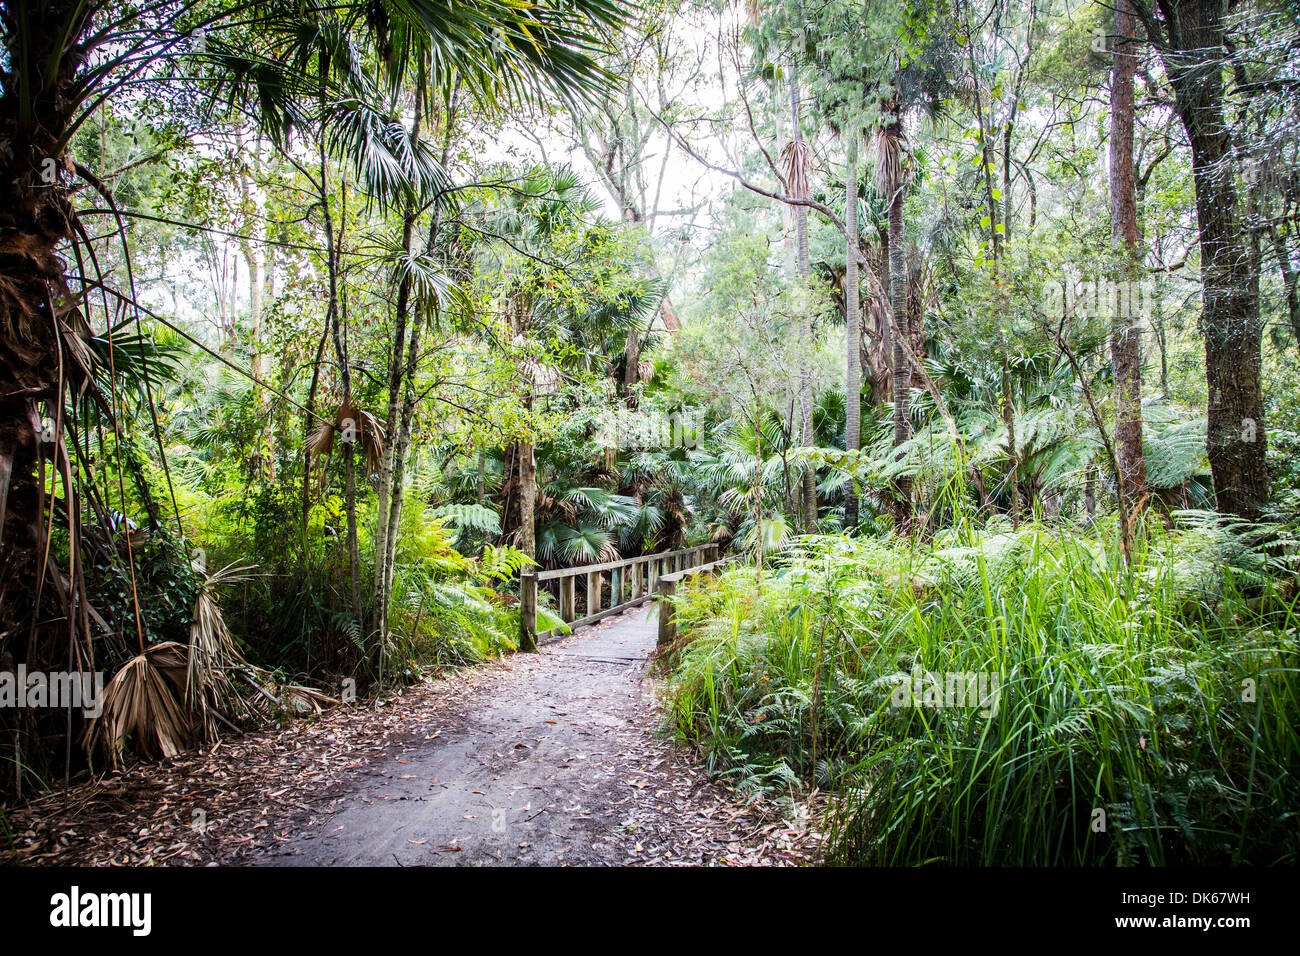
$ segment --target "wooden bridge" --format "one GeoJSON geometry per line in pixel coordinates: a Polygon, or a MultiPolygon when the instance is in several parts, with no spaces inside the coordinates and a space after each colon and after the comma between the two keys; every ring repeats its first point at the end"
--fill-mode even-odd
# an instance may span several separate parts
{"type": "Polygon", "coordinates": [[[520,607],[521,611],[521,650],[536,650],[538,643],[554,636],[554,630],[537,632],[538,587],[556,588],[559,615],[570,628],[576,629],[654,599],[660,599],[658,644],[663,645],[676,635],[668,600],[680,581],[689,576],[711,570],[725,562],[718,559],[718,545],[710,544],[690,548],[590,565],[521,573],[520,607]],[[583,616],[578,616],[579,580],[582,584],[583,616]]]}

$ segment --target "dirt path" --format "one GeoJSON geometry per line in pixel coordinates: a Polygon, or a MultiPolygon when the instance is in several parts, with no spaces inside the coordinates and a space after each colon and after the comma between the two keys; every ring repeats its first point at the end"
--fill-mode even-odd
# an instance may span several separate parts
{"type": "Polygon", "coordinates": [[[646,658],[655,646],[656,626],[652,605],[545,646],[540,654],[516,657],[512,669],[481,685],[462,704],[456,723],[409,743],[386,760],[370,765],[366,783],[334,800],[338,811],[316,827],[299,832],[259,862],[280,865],[455,865],[796,862],[801,827],[755,817],[757,810],[736,805],[733,796],[705,782],[652,733],[661,720],[646,673],[646,658]]]}
{"type": "Polygon", "coordinates": [[[546,645],[539,654],[522,654],[402,690],[385,700],[234,738],[161,764],[141,764],[54,792],[7,815],[13,840],[0,848],[0,862],[52,865],[699,865],[796,864],[811,861],[817,841],[804,808],[787,803],[749,803],[705,778],[693,757],[656,733],[663,718],[647,668],[657,625],[652,604],[546,645]]]}

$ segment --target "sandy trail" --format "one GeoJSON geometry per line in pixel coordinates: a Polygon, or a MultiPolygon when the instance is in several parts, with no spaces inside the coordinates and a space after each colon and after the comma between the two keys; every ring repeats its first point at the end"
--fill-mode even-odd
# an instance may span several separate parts
{"type": "Polygon", "coordinates": [[[559,865],[569,864],[794,862],[775,845],[798,833],[736,804],[732,795],[706,782],[653,733],[662,719],[646,674],[647,659],[655,646],[657,622],[652,604],[545,646],[539,655],[518,655],[510,669],[483,683],[462,703],[454,722],[405,745],[389,759],[368,766],[366,783],[336,799],[337,813],[292,837],[258,862],[276,865],[559,865]]]}
{"type": "Polygon", "coordinates": [[[718,865],[803,863],[816,853],[816,837],[801,806],[783,802],[746,803],[728,788],[708,781],[694,755],[657,733],[664,717],[646,665],[658,635],[653,604],[546,645],[539,654],[519,654],[396,691],[383,699],[309,720],[255,730],[158,764],[144,763],[77,783],[71,790],[52,792],[8,814],[13,837],[0,846],[0,862],[45,865],[718,865]]]}

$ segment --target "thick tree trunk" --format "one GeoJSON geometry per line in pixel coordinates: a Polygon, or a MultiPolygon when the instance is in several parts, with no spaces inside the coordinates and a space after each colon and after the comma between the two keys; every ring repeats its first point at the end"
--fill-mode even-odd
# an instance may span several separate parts
{"type": "MultiPolygon", "coordinates": [[[[845,222],[849,237],[847,241],[845,283],[846,323],[846,451],[853,452],[860,449],[861,401],[860,329],[860,297],[857,253],[858,225],[858,131],[851,127],[847,135],[846,203],[845,222]]],[[[851,480],[846,489],[844,526],[847,531],[857,529],[859,502],[854,486],[851,480]]]]}
{"type": "MultiPolygon", "coordinates": [[[[60,412],[67,394],[79,394],[88,371],[77,357],[79,339],[89,338],[90,329],[80,303],[69,291],[59,246],[73,238],[67,177],[72,165],[57,148],[77,103],[69,94],[85,61],[72,47],[89,27],[92,11],[68,0],[49,0],[38,17],[34,6],[23,3],[22,33],[6,30],[3,39],[7,75],[0,98],[0,300],[0,518],[0,652],[12,651],[14,662],[25,661],[34,670],[50,662],[32,656],[38,639],[58,633],[53,626],[37,628],[37,620],[64,618],[72,629],[65,647],[91,637],[54,568],[63,558],[45,555],[45,515],[52,512],[41,461],[67,465],[60,412]],[[25,90],[13,80],[22,73],[40,80],[40,88],[25,90]],[[44,402],[59,428],[49,431],[38,406],[44,402]],[[16,642],[7,643],[11,635],[29,636],[25,659],[16,642]],[[59,29],[66,20],[74,25],[67,36],[59,29]]],[[[78,554],[69,555],[69,576],[81,591],[78,554]]],[[[67,501],[68,510],[75,516],[75,503],[67,501]]],[[[15,759],[20,739],[15,730],[15,759]]],[[[14,22],[6,11],[6,28],[14,22]]]]}
{"type": "MultiPolygon", "coordinates": [[[[1121,507],[1131,512],[1146,493],[1141,410],[1142,378],[1141,332],[1136,311],[1136,282],[1140,269],[1134,163],[1134,74],[1136,66],[1136,22],[1127,0],[1118,0],[1114,16],[1115,49],[1111,85],[1110,148],[1111,228],[1118,266],[1112,306],[1110,345],[1116,392],[1115,446],[1121,478],[1121,507]]],[[[1126,553],[1132,542],[1124,541],[1126,553]]]]}
{"type": "Polygon", "coordinates": [[[1201,329],[1204,336],[1208,393],[1207,446],[1218,510],[1252,519],[1260,514],[1268,495],[1261,373],[1261,328],[1258,309],[1258,260],[1251,252],[1241,218],[1235,172],[1236,160],[1224,114],[1223,64],[1225,0],[1170,0],[1159,7],[1173,19],[1166,23],[1160,50],[1175,94],[1175,110],[1187,133],[1191,148],[1201,255],[1202,303],[1201,329]]]}

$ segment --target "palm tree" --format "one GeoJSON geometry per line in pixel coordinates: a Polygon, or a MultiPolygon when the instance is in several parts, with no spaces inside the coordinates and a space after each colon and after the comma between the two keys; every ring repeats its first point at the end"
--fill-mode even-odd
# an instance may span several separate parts
{"type": "MultiPolygon", "coordinates": [[[[498,0],[380,0],[339,4],[305,0],[180,5],[157,0],[127,6],[112,0],[8,0],[0,9],[0,315],[0,518],[0,633],[23,636],[11,649],[32,668],[57,660],[92,667],[95,612],[82,559],[90,536],[99,536],[102,551],[125,549],[125,576],[136,594],[132,534],[114,534],[112,522],[88,520],[85,509],[96,501],[92,473],[74,453],[78,407],[92,405],[119,439],[127,427],[116,339],[144,333],[143,309],[137,303],[123,218],[108,187],[70,152],[76,133],[109,101],[203,102],[210,108],[241,111],[280,148],[304,130],[356,168],[366,189],[381,203],[440,181],[436,161],[395,122],[380,95],[417,79],[441,103],[458,87],[485,108],[552,93],[567,98],[598,96],[610,79],[593,59],[624,20],[620,0],[570,0],[524,5],[498,0]],[[73,193],[87,186],[116,220],[128,281],[117,289],[99,271],[89,229],[73,193]],[[68,567],[60,568],[51,545],[57,518],[67,534],[68,567]],[[66,621],[66,645],[48,628],[36,629],[37,620],[66,621]],[[46,495],[47,465],[57,478],[58,495],[46,495]],[[96,328],[109,328],[107,348],[98,347],[96,328]]],[[[144,631],[138,597],[133,608],[138,649],[144,660],[144,631]]],[[[153,370],[145,360],[140,379],[148,403],[153,370]]]]}
{"type": "MultiPolygon", "coordinates": [[[[550,390],[568,376],[601,374],[617,380],[617,370],[605,356],[621,354],[628,334],[645,335],[663,297],[663,283],[644,280],[611,290],[603,288],[604,266],[592,252],[612,236],[612,225],[596,215],[601,205],[569,168],[529,170],[514,186],[491,205],[463,216],[485,239],[483,257],[508,262],[494,282],[511,335],[518,344],[542,342],[564,346],[564,358],[553,365],[523,354],[518,367],[522,403],[530,412],[543,387],[550,390]]],[[[516,439],[506,449],[507,480],[505,490],[504,527],[517,535],[520,548],[531,557],[540,557],[536,535],[542,516],[538,510],[535,442],[516,439]]]]}
{"type": "MultiPolygon", "coordinates": [[[[903,210],[907,180],[905,161],[906,143],[899,106],[894,102],[883,113],[884,121],[875,131],[876,180],[878,189],[887,204],[888,234],[887,276],[892,318],[891,332],[893,343],[893,411],[895,447],[903,445],[912,434],[909,405],[911,373],[906,344],[911,341],[907,307],[907,259],[904,246],[903,210]]],[[[911,518],[910,477],[899,476],[896,484],[898,525],[905,529],[911,518]]]]}
{"type": "MultiPolygon", "coordinates": [[[[802,344],[799,372],[800,376],[799,393],[801,441],[806,447],[812,443],[812,382],[811,359],[812,340],[811,317],[806,299],[810,274],[808,236],[808,208],[804,205],[795,205],[793,209],[796,231],[796,256],[799,294],[798,303],[802,344]]],[[[789,193],[793,198],[806,199],[810,194],[810,175],[812,163],[812,149],[803,136],[800,118],[800,90],[795,60],[791,58],[789,65],[789,98],[792,117],[792,138],[782,151],[783,171],[789,193]]],[[[800,471],[801,522],[805,531],[815,532],[817,524],[816,478],[812,466],[804,464],[800,471]]]]}
{"type": "MultiPolygon", "coordinates": [[[[850,125],[846,132],[845,220],[847,234],[844,290],[847,331],[846,338],[846,421],[845,450],[850,453],[859,451],[861,444],[861,315],[860,306],[858,214],[859,197],[858,132],[855,125],[850,125]]],[[[851,481],[846,490],[844,524],[846,529],[856,529],[858,522],[858,498],[851,481]]]]}

